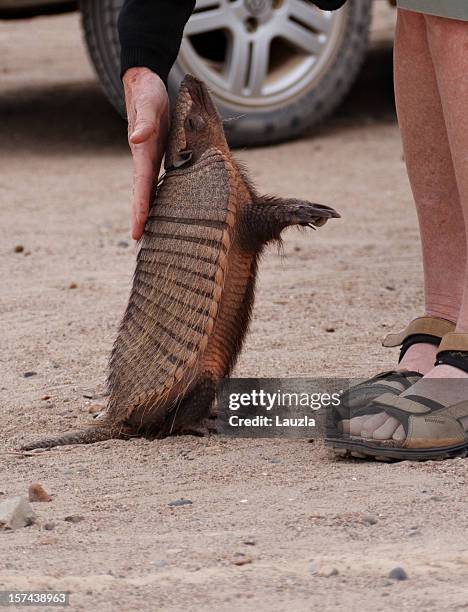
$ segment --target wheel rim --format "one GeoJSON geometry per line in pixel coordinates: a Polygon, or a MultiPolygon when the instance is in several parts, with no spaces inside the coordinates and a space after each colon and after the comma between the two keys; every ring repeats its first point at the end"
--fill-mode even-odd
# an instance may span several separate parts
{"type": "Polygon", "coordinates": [[[190,72],[205,81],[217,97],[236,107],[262,110],[284,104],[318,82],[335,57],[343,36],[347,19],[347,7],[335,12],[320,11],[307,0],[197,0],[196,8],[185,29],[185,33],[178,59],[179,66],[186,72],[190,72]]]}

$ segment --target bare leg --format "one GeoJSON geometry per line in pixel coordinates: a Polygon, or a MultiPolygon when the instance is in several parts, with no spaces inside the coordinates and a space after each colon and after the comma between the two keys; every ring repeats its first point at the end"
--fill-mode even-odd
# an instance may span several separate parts
{"type": "MultiPolygon", "coordinates": [[[[408,174],[417,208],[421,237],[424,272],[426,314],[457,321],[464,285],[466,250],[465,229],[451,154],[434,68],[427,39],[426,22],[424,15],[399,9],[395,45],[395,89],[398,117],[408,174]]],[[[419,371],[424,374],[432,368],[435,360],[436,347],[429,344],[419,344],[409,348],[400,367],[419,371]]]]}
{"type": "MultiPolygon", "coordinates": [[[[398,116],[408,173],[417,209],[422,243],[425,289],[426,313],[454,321],[465,320],[468,332],[468,296],[466,274],[466,235],[463,206],[468,220],[468,165],[466,154],[468,147],[468,122],[465,112],[468,89],[468,58],[462,42],[456,43],[452,37],[455,33],[462,38],[461,29],[468,34],[468,24],[445,19],[434,18],[399,9],[395,45],[395,85],[398,116]],[[466,310],[466,320],[460,310],[466,310]],[[464,59],[457,57],[457,49],[464,59]],[[458,159],[454,144],[458,147],[458,159]],[[462,174],[465,186],[461,183],[462,174]]],[[[383,439],[404,437],[404,430],[395,419],[383,412],[369,417],[359,417],[350,421],[350,432],[354,435],[383,439]]],[[[424,374],[437,370],[446,377],[449,366],[434,368],[436,347],[428,344],[418,344],[410,347],[399,367],[419,371],[424,374]]],[[[406,393],[414,393],[422,382],[415,385],[406,393]]]]}
{"type": "MultiPolygon", "coordinates": [[[[457,245],[459,240],[458,236],[463,228],[465,236],[465,249],[468,245],[468,116],[467,109],[468,87],[468,22],[441,18],[426,15],[427,36],[440,94],[459,196],[464,222],[457,220],[459,227],[453,229],[453,235],[457,245]]],[[[439,383],[438,387],[431,387],[430,393],[424,393],[423,383],[425,379],[455,379],[468,378],[468,373],[448,365],[442,364],[431,369],[420,383],[413,387],[413,392],[418,392],[418,385],[423,393],[433,399],[447,402],[447,398],[453,403],[466,399],[467,386],[461,381],[457,384],[439,383]]],[[[468,333],[468,269],[464,269],[462,299],[457,323],[456,332],[468,333]]],[[[448,262],[445,274],[451,270],[454,262],[448,262]]],[[[449,279],[453,282],[459,282],[458,275],[456,279],[449,273],[449,279]]],[[[447,239],[445,249],[451,243],[451,239],[447,239]]],[[[465,417],[464,424],[468,429],[468,421],[465,417]]]]}
{"type": "MultiPolygon", "coordinates": [[[[456,178],[464,222],[456,216],[452,222],[453,227],[444,249],[454,240],[460,250],[459,237],[463,230],[466,247],[468,240],[467,232],[468,224],[468,114],[467,110],[468,88],[468,22],[427,16],[427,36],[437,79],[456,178]]],[[[456,282],[457,291],[462,287],[463,295],[457,323],[457,332],[468,332],[468,270],[465,268],[461,284],[458,275],[455,280],[449,273],[449,281],[456,282]]],[[[444,272],[451,271],[454,261],[448,261],[444,272]]]]}

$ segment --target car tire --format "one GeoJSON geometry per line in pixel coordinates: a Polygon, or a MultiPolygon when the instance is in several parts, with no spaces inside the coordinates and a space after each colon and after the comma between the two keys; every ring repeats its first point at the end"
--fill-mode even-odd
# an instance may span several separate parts
{"type": "MultiPolygon", "coordinates": [[[[331,114],[343,99],[357,77],[367,50],[372,0],[350,0],[341,11],[342,31],[333,52],[333,56],[317,79],[289,100],[272,108],[252,107],[240,108],[212,92],[221,115],[226,120],[225,129],[230,144],[234,146],[244,146],[265,145],[295,138],[309,130],[331,114]]],[[[81,0],[82,23],[88,50],[103,88],[109,100],[121,114],[125,115],[123,92],[119,71],[119,44],[117,26],[118,16],[123,0],[81,0]]],[[[184,75],[184,69],[178,59],[171,72],[168,85],[171,98],[173,98],[184,75]]]]}

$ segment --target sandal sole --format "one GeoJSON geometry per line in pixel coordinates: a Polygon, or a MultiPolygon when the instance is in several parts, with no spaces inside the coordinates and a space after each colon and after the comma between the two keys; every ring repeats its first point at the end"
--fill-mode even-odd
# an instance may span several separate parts
{"type": "Polygon", "coordinates": [[[408,449],[386,448],[356,441],[348,441],[332,438],[326,438],[326,444],[332,449],[334,453],[344,458],[372,459],[389,462],[390,461],[420,461],[449,459],[459,457],[466,457],[468,454],[468,442],[459,445],[437,449],[408,449]]]}

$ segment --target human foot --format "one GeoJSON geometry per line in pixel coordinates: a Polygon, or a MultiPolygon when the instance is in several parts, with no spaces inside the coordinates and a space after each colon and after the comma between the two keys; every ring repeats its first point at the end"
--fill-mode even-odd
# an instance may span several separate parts
{"type": "MultiPolygon", "coordinates": [[[[420,413],[458,406],[465,401],[468,405],[468,334],[460,333],[449,333],[444,336],[439,347],[436,364],[426,373],[424,377],[400,394],[401,401],[395,404],[390,396],[381,395],[369,408],[350,420],[347,426],[347,433],[367,439],[401,441],[405,439],[407,431],[398,414],[393,415],[391,408],[394,407],[405,410],[405,405],[410,412],[416,408],[410,404],[420,404],[420,413]],[[390,411],[384,408],[389,403],[390,411]]],[[[462,408],[456,416],[466,432],[468,428],[468,415],[464,415],[462,408]]]]}
{"type": "Polygon", "coordinates": [[[404,354],[396,368],[397,371],[406,371],[417,372],[423,375],[426,374],[433,368],[438,349],[437,345],[424,342],[420,342],[410,346],[404,354]]]}
{"type": "MultiPolygon", "coordinates": [[[[434,367],[422,378],[398,396],[402,400],[406,398],[412,402],[417,403],[429,409],[442,408],[456,405],[468,399],[468,373],[449,365],[441,364],[434,367]]],[[[382,396],[368,406],[373,413],[352,418],[344,431],[352,436],[357,436],[364,439],[381,441],[388,440],[403,441],[406,437],[405,428],[400,419],[392,415],[384,408],[389,398],[382,396]],[[377,410],[380,405],[382,410],[377,410]]],[[[464,429],[468,429],[468,416],[460,418],[464,429]]],[[[399,402],[402,408],[403,403],[399,402]]]]}
{"type": "Polygon", "coordinates": [[[409,389],[398,395],[388,393],[384,394],[357,412],[355,416],[348,421],[342,435],[330,434],[327,438],[328,443],[332,445],[335,452],[342,455],[349,455],[361,458],[372,457],[383,460],[419,460],[451,458],[468,455],[468,371],[462,370],[451,365],[442,363],[436,366],[409,389]]]}
{"type": "Polygon", "coordinates": [[[438,347],[442,336],[454,330],[454,324],[447,320],[431,316],[425,316],[414,319],[402,332],[388,334],[383,343],[387,347],[401,346],[400,361],[396,369],[381,373],[359,384],[352,387],[342,395],[339,422],[339,428],[346,433],[349,433],[349,420],[355,412],[360,410],[381,395],[387,393],[398,395],[414,384],[433,367],[438,347]]]}

